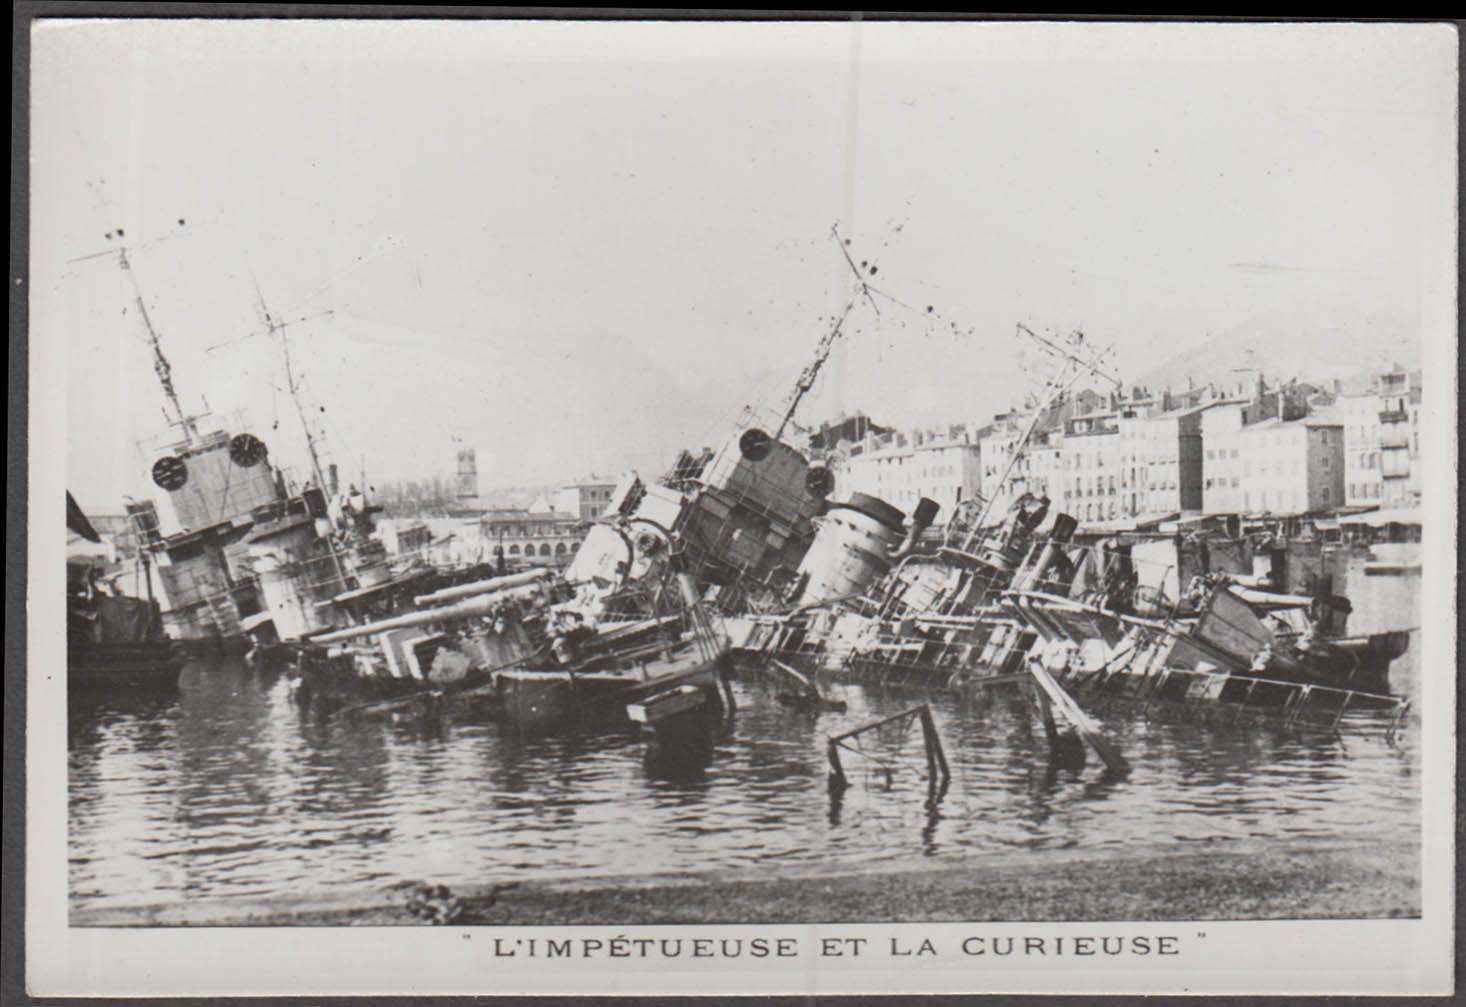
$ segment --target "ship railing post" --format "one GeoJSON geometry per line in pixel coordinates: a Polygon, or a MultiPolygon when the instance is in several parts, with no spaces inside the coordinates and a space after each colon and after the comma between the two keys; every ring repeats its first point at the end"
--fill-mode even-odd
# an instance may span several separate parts
{"type": "Polygon", "coordinates": [[[829,780],[829,789],[842,791],[848,787],[848,780],[844,773],[838,750],[840,745],[836,739],[830,738],[827,745],[827,756],[831,769],[829,780]]]}
{"type": "Polygon", "coordinates": [[[1234,724],[1239,720],[1246,709],[1255,688],[1258,683],[1256,679],[1249,682],[1247,689],[1238,705],[1237,709],[1232,722],[1234,724]]]}
{"type": "Polygon", "coordinates": [[[1399,700],[1396,704],[1396,709],[1386,733],[1386,743],[1392,747],[1396,746],[1398,739],[1398,733],[1410,705],[1409,700],[1399,700]]]}
{"type": "Polygon", "coordinates": [[[929,771],[934,784],[939,780],[944,783],[950,776],[949,767],[934,720],[929,706],[923,704],[919,709],[926,745],[929,771]]]}
{"type": "Polygon", "coordinates": [[[1291,729],[1301,714],[1310,697],[1312,686],[1308,685],[1299,686],[1292,704],[1292,708],[1285,722],[1285,727],[1291,729]]]}

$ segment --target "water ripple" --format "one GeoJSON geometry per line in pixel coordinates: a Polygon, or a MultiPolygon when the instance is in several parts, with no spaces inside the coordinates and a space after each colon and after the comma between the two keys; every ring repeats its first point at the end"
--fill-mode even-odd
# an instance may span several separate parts
{"type": "Polygon", "coordinates": [[[651,758],[646,740],[630,730],[536,737],[482,722],[449,722],[430,732],[389,725],[319,725],[304,719],[281,680],[230,664],[189,666],[175,701],[108,705],[75,711],[69,721],[70,890],[77,906],[256,897],[314,889],[376,891],[402,878],[469,884],[495,879],[751,868],[760,865],[896,865],[963,851],[1107,849],[1166,840],[1187,844],[1308,836],[1341,839],[1419,831],[1420,791],[1414,761],[1377,741],[1298,739],[1264,728],[1219,729],[1106,713],[1106,725],[1136,768],[1128,780],[1107,780],[1093,762],[1079,771],[1050,771],[1041,760],[1042,738],[1022,709],[999,702],[932,701],[953,775],[949,790],[929,808],[919,734],[864,739],[865,756],[844,759],[852,787],[833,800],[826,785],[828,735],[912,705],[913,695],[839,687],[847,711],[818,717],[790,710],[750,683],[737,684],[738,711],[702,753],[651,758]]]}

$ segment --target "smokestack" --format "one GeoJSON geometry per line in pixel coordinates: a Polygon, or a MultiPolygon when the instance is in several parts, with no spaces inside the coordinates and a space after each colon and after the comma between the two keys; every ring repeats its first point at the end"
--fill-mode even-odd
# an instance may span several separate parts
{"type": "Polygon", "coordinates": [[[892,555],[892,561],[898,561],[914,550],[922,534],[932,523],[940,510],[940,504],[929,498],[921,497],[912,515],[910,526],[905,539],[892,555]]]}

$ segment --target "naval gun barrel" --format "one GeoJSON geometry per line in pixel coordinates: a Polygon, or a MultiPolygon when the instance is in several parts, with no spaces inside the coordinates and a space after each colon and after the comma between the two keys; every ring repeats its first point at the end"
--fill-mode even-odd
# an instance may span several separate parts
{"type": "Polygon", "coordinates": [[[541,567],[521,572],[441,589],[435,592],[416,597],[413,602],[419,606],[430,606],[467,597],[538,582],[555,576],[554,571],[541,567]]]}
{"type": "Polygon", "coordinates": [[[538,582],[477,595],[446,606],[420,610],[307,638],[309,643],[328,644],[396,629],[410,627],[445,620],[490,615],[504,602],[532,598],[540,589],[538,582]]]}

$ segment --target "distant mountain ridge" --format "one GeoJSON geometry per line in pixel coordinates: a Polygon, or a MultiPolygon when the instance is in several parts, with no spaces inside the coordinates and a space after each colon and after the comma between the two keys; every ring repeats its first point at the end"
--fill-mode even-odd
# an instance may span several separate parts
{"type": "Polygon", "coordinates": [[[1268,313],[1208,337],[1139,375],[1134,382],[1152,389],[1185,387],[1189,381],[1199,385],[1235,377],[1236,370],[1261,371],[1268,380],[1328,380],[1370,374],[1399,367],[1412,371],[1421,368],[1422,346],[1419,324],[1397,312],[1374,310],[1308,316],[1268,313]]]}

